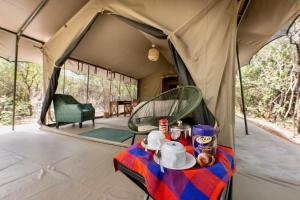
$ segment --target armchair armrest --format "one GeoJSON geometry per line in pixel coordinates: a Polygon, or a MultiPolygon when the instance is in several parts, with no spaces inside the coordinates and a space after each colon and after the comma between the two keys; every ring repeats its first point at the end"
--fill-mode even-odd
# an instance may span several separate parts
{"type": "Polygon", "coordinates": [[[88,109],[92,111],[95,111],[95,109],[92,105],[91,103],[86,103],[88,104],[81,104],[81,107],[85,109],[88,109]]]}

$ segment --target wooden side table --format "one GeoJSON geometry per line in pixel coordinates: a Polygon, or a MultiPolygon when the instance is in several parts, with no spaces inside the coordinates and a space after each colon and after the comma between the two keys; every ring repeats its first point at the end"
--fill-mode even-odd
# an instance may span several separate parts
{"type": "Polygon", "coordinates": [[[117,115],[117,118],[119,116],[118,101],[111,101],[109,104],[109,109],[110,111],[109,112],[111,118],[113,115],[117,115]]]}
{"type": "Polygon", "coordinates": [[[115,115],[116,115],[118,118],[121,113],[119,111],[119,106],[122,105],[124,106],[124,113],[123,113],[125,117],[128,113],[130,115],[132,111],[132,102],[130,101],[111,101],[109,104],[110,113],[110,117],[111,117],[115,115]]]}

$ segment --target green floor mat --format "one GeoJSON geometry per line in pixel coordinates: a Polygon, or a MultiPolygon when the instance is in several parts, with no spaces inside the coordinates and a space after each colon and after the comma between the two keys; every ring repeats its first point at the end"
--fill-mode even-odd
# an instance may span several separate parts
{"type": "Polygon", "coordinates": [[[81,133],[79,134],[82,136],[90,137],[95,138],[107,140],[118,142],[123,142],[132,137],[132,134],[127,130],[123,130],[111,128],[99,128],[87,132],[81,133]]]}

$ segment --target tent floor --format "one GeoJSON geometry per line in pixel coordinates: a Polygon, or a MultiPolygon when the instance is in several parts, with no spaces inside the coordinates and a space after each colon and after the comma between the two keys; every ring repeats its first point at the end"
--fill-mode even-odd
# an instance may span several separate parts
{"type": "Polygon", "coordinates": [[[124,148],[111,145],[102,144],[60,135],[56,134],[50,134],[36,129],[35,133],[31,132],[18,132],[11,134],[0,134],[0,199],[33,199],[40,200],[47,199],[51,200],[58,199],[83,199],[87,200],[104,199],[121,199],[132,200],[143,199],[144,195],[134,184],[123,175],[114,171],[112,157],[124,148]]]}
{"type": "MultiPolygon", "coordinates": [[[[58,130],[54,127],[48,128],[48,127],[44,130],[50,130],[50,131],[59,133],[64,135],[75,136],[80,138],[84,137],[78,134],[89,131],[95,129],[103,127],[107,128],[111,128],[128,130],[127,122],[128,122],[129,117],[125,117],[121,116],[120,117],[104,118],[100,118],[95,120],[95,124],[94,127],[91,120],[84,122],[83,123],[82,128],[79,128],[79,124],[77,123],[76,122],[74,126],[73,124],[61,125],[58,130]]],[[[130,145],[131,143],[131,139],[133,138],[129,138],[129,139],[124,142],[123,141],[123,146],[126,145],[130,145]]],[[[95,141],[100,141],[101,143],[102,139],[93,138],[84,138],[95,141]]],[[[117,145],[121,143],[115,142],[111,142],[117,145]]],[[[137,140],[142,138],[141,137],[137,137],[137,140]]],[[[109,142],[110,144],[110,141],[103,141],[104,142],[109,142]]]]}
{"type": "MultiPolygon", "coordinates": [[[[112,145],[104,144],[46,132],[35,128],[27,130],[23,129],[12,134],[8,133],[0,134],[0,199],[71,199],[143,199],[144,193],[119,172],[114,172],[112,157],[124,148],[112,145]]],[[[251,135],[245,137],[242,120],[237,118],[236,130],[237,173],[234,178],[233,196],[236,200],[241,199],[246,200],[259,199],[297,199],[300,195],[300,180],[299,171],[300,147],[270,134],[250,123],[249,127],[251,135]]],[[[126,124],[126,118],[113,118],[111,119],[98,119],[95,126],[121,127],[126,124]]],[[[74,127],[67,125],[59,129],[72,130],[73,134],[77,134],[78,126],[74,127]]],[[[86,130],[91,128],[87,122],[82,128],[86,130]]]]}

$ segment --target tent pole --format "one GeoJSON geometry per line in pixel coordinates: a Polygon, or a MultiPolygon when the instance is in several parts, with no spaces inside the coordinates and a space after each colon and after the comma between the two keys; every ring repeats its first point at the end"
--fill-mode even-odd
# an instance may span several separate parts
{"type": "Polygon", "coordinates": [[[111,94],[112,80],[112,73],[110,70],[109,88],[109,106],[108,104],[109,110],[109,115],[112,116],[112,112],[110,111],[112,111],[111,106],[111,100],[112,102],[111,98],[111,94]]]}
{"type": "Polygon", "coordinates": [[[118,99],[119,101],[121,96],[120,92],[121,78],[121,74],[119,74],[120,78],[119,80],[118,91],[118,99]]]}
{"type": "Polygon", "coordinates": [[[86,93],[87,91],[86,96],[86,103],[88,103],[89,99],[89,81],[90,71],[90,67],[88,64],[88,69],[87,82],[87,89],[86,93]]]}
{"type": "Polygon", "coordinates": [[[64,71],[63,84],[63,94],[65,94],[65,63],[63,67],[64,71]]]}
{"type": "Polygon", "coordinates": [[[236,46],[237,55],[238,69],[239,75],[240,89],[242,101],[243,111],[244,119],[245,129],[246,135],[249,135],[248,129],[247,118],[245,102],[243,86],[242,75],[240,61],[239,57],[239,53],[238,42],[236,46]]]}
{"type": "Polygon", "coordinates": [[[130,84],[129,82],[130,88],[129,93],[131,101],[133,100],[132,96],[131,92],[132,93],[131,89],[132,91],[131,77],[130,79],[130,84]]]}
{"type": "Polygon", "coordinates": [[[26,20],[20,28],[17,34],[21,35],[34,19],[40,12],[44,6],[48,3],[48,0],[43,0],[36,8],[26,20]]]}
{"type": "Polygon", "coordinates": [[[237,26],[239,26],[244,16],[244,15],[246,12],[251,2],[251,0],[245,0],[245,4],[244,2],[242,9],[241,7],[241,11],[238,13],[237,22],[237,26]]]}
{"type": "Polygon", "coordinates": [[[110,72],[110,81],[109,94],[109,101],[110,103],[112,99],[111,98],[111,94],[112,80],[112,72],[110,72]]]}
{"type": "Polygon", "coordinates": [[[16,100],[16,91],[17,77],[17,73],[18,59],[18,55],[19,45],[20,35],[17,34],[16,37],[15,49],[15,53],[14,70],[14,77],[13,94],[13,107],[12,124],[12,129],[14,132],[15,128],[15,116],[16,100]]]}
{"type": "MultiPolygon", "coordinates": [[[[16,93],[17,75],[18,56],[19,46],[19,44],[20,38],[25,30],[33,20],[39,13],[46,4],[47,4],[48,0],[43,0],[45,1],[42,1],[21,26],[16,34],[16,41],[15,52],[14,71],[14,77],[13,96],[13,109],[12,124],[12,128],[13,132],[15,128],[15,119],[16,101],[16,93]]],[[[33,40],[32,38],[29,39],[33,40]]]]}

